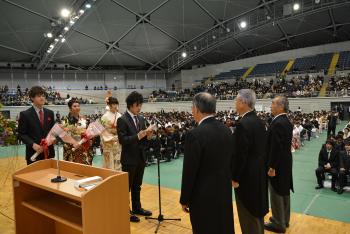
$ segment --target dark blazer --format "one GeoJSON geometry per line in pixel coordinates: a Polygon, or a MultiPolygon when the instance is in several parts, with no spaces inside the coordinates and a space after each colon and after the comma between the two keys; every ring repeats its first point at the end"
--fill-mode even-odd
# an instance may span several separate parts
{"type": "Polygon", "coordinates": [[[232,197],[231,168],[230,166],[232,158],[232,148],[230,144],[231,131],[222,123],[213,117],[204,120],[199,126],[189,132],[186,136],[183,167],[180,203],[189,205],[190,213],[190,217],[194,233],[207,234],[219,233],[222,234],[229,234],[234,233],[232,197]]]}
{"type": "Polygon", "coordinates": [[[290,190],[294,191],[293,187],[292,168],[293,158],[292,160],[291,146],[293,131],[293,126],[286,115],[282,115],[274,119],[269,127],[268,136],[267,153],[268,151],[268,168],[272,168],[276,170],[276,177],[269,177],[271,184],[277,193],[282,196],[287,196],[290,194],[290,190]]]}
{"type": "MultiPolygon", "coordinates": [[[[19,119],[18,132],[20,140],[26,145],[26,159],[28,163],[31,163],[30,158],[35,152],[32,147],[33,143],[40,144],[41,140],[45,138],[55,123],[54,112],[48,109],[43,108],[44,114],[44,125],[42,128],[40,122],[38,115],[33,107],[32,107],[24,111],[20,112],[19,119]]],[[[50,145],[49,150],[49,157],[52,158],[55,156],[54,147],[50,145]]],[[[37,160],[41,160],[45,158],[43,153],[37,157],[37,160]]]]}
{"type": "Polygon", "coordinates": [[[238,121],[235,132],[232,137],[233,141],[232,147],[235,149],[232,167],[232,180],[233,180],[239,183],[239,187],[235,190],[238,197],[248,211],[254,216],[258,218],[264,217],[268,212],[268,195],[267,182],[266,159],[266,129],[262,120],[256,116],[255,111],[251,111],[238,121]]]}
{"type": "Polygon", "coordinates": [[[339,168],[343,168],[347,170],[350,170],[350,156],[346,154],[348,153],[345,151],[341,151],[339,154],[340,161],[339,166],[339,168]]]}
{"type": "MultiPolygon", "coordinates": [[[[139,141],[137,134],[137,130],[132,118],[127,111],[117,120],[117,132],[119,141],[122,146],[121,157],[121,163],[124,165],[136,165],[141,162],[142,163],[146,163],[146,156],[145,149],[147,145],[147,141],[146,137],[139,141]]],[[[140,130],[146,129],[146,122],[143,117],[139,115],[138,118],[139,120],[140,130]]]]}
{"type": "Polygon", "coordinates": [[[339,165],[339,151],[333,148],[331,151],[330,157],[328,160],[328,155],[327,150],[325,146],[326,145],[323,145],[319,153],[318,166],[323,168],[327,163],[330,163],[331,167],[337,169],[339,165]]]}

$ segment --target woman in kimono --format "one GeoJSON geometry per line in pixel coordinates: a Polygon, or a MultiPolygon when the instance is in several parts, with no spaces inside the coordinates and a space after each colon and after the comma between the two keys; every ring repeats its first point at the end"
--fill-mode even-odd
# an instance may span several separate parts
{"type": "Polygon", "coordinates": [[[117,171],[121,171],[121,165],[120,161],[121,151],[121,146],[118,140],[117,133],[117,120],[121,115],[118,111],[118,107],[119,103],[117,99],[113,97],[108,97],[107,103],[109,108],[106,112],[101,118],[101,122],[105,128],[107,132],[101,136],[101,140],[103,148],[103,158],[104,156],[103,165],[104,168],[112,169],[117,171]]]}
{"type": "MultiPolygon", "coordinates": [[[[68,116],[64,119],[62,123],[65,130],[70,133],[75,140],[79,142],[84,136],[87,127],[87,123],[86,118],[80,115],[80,104],[77,99],[72,99],[68,102],[69,112],[68,116]]],[[[82,145],[77,149],[73,151],[73,146],[69,144],[63,144],[63,150],[64,160],[83,164],[92,165],[93,155],[93,151],[91,145],[91,140],[82,145]]]]}

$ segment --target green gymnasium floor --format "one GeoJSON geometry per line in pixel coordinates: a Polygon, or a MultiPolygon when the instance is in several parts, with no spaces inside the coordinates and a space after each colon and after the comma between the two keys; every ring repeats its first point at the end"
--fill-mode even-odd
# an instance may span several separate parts
{"type": "MultiPolygon", "coordinates": [[[[341,221],[350,223],[350,192],[344,192],[341,196],[333,192],[329,189],[315,190],[314,188],[316,185],[315,169],[317,165],[318,155],[321,145],[325,142],[326,136],[325,131],[321,136],[306,143],[304,147],[293,154],[294,160],[294,164],[293,166],[295,193],[291,195],[292,203],[292,211],[298,213],[307,214],[333,220],[341,221]]],[[[178,190],[180,190],[181,185],[182,167],[183,158],[181,158],[170,162],[161,164],[161,186],[178,190]]],[[[146,168],[144,178],[144,183],[155,185],[157,185],[157,168],[155,164],[146,168]]],[[[0,158],[9,155],[15,155],[12,153],[18,150],[5,147],[1,147],[0,150],[0,158]]],[[[96,156],[93,161],[94,166],[102,166],[102,156],[96,156]]],[[[18,148],[19,155],[24,155],[24,147],[22,146],[18,148]]],[[[338,126],[337,129],[344,127],[344,123],[338,126]]]]}

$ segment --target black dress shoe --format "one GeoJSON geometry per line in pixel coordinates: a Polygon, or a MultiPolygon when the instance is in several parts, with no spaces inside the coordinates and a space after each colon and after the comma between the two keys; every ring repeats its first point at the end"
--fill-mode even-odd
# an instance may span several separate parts
{"type": "Polygon", "coordinates": [[[323,185],[319,185],[316,187],[314,188],[318,190],[319,189],[321,189],[325,187],[323,185]]]}
{"type": "Polygon", "coordinates": [[[339,188],[337,192],[338,194],[342,194],[344,191],[344,189],[343,188],[339,188]]]}
{"type": "Polygon", "coordinates": [[[333,187],[330,189],[334,192],[337,192],[337,189],[334,187],[333,187]]]}
{"type": "Polygon", "coordinates": [[[133,214],[135,214],[145,216],[152,216],[152,212],[144,209],[142,208],[141,208],[137,210],[133,210],[133,214]]]}
{"type": "Polygon", "coordinates": [[[286,230],[285,229],[277,228],[273,223],[269,222],[270,223],[265,223],[264,226],[265,230],[277,233],[285,233],[286,230]]]}
{"type": "Polygon", "coordinates": [[[136,223],[140,222],[140,219],[136,216],[131,214],[130,217],[130,222],[132,222],[136,223]]]}

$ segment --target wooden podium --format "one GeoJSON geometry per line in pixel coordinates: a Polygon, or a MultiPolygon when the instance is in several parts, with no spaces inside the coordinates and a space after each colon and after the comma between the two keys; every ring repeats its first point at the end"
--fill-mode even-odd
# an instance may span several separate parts
{"type": "Polygon", "coordinates": [[[59,161],[62,176],[66,177],[68,181],[61,183],[52,183],[51,179],[56,177],[57,173],[57,160],[43,160],[32,164],[14,173],[13,178],[14,200],[15,209],[16,231],[17,234],[105,234],[130,234],[130,226],[128,180],[128,174],[126,173],[63,161],[59,161]],[[89,191],[79,191],[74,186],[75,181],[92,176],[100,176],[104,180],[89,191]]]}

